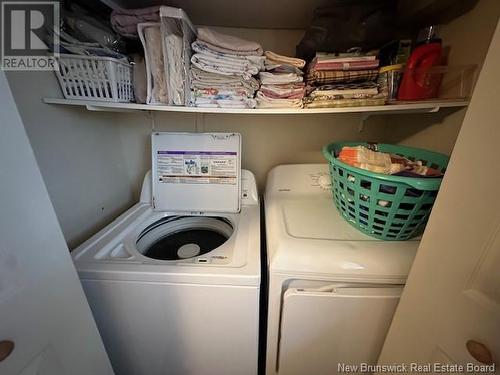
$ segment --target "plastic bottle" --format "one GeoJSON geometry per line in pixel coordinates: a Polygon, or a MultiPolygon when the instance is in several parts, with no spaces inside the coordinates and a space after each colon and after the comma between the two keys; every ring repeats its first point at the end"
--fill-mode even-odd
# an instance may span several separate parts
{"type": "Polygon", "coordinates": [[[439,87],[441,83],[442,74],[432,72],[432,68],[441,64],[442,58],[442,47],[441,40],[436,37],[436,26],[429,26],[421,31],[420,35],[423,36],[420,42],[411,54],[406,66],[398,93],[397,100],[419,100],[433,98],[438,96],[439,87]]]}

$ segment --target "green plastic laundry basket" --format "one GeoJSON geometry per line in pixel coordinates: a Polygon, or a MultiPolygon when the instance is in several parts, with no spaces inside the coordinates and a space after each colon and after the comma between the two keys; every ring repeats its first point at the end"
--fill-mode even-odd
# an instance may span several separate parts
{"type": "MultiPolygon", "coordinates": [[[[332,192],[335,205],[346,221],[363,232],[373,237],[385,240],[407,240],[423,232],[441,183],[442,178],[418,178],[387,175],[372,172],[351,166],[340,161],[336,157],[344,146],[369,146],[369,143],[351,142],[344,143],[334,143],[324,146],[323,153],[329,162],[332,179],[332,192]]],[[[444,172],[450,159],[446,155],[421,149],[387,144],[375,144],[377,150],[403,156],[411,160],[421,160],[426,165],[444,172]]]]}

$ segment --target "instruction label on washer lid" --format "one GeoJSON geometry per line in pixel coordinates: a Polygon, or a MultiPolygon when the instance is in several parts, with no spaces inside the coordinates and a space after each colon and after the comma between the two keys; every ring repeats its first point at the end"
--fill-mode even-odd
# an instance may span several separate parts
{"type": "Polygon", "coordinates": [[[177,150],[169,151],[157,151],[157,174],[158,182],[163,183],[206,184],[224,184],[237,185],[237,152],[197,151],[181,151],[177,150]]]}

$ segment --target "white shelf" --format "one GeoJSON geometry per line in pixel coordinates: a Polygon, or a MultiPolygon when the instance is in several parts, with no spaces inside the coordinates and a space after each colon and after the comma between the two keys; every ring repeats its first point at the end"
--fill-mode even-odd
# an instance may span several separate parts
{"type": "Polygon", "coordinates": [[[207,108],[176,106],[137,104],[135,103],[115,103],[95,101],[74,100],[55,98],[44,98],[43,101],[48,104],[64,105],[85,107],[87,110],[94,111],[119,112],[144,111],[159,111],[168,112],[221,114],[280,115],[301,114],[299,115],[312,114],[358,113],[367,115],[382,114],[415,113],[431,113],[438,112],[441,108],[466,107],[470,102],[465,100],[438,99],[434,100],[414,102],[412,103],[406,102],[376,106],[332,108],[302,109],[237,109],[215,108],[207,108]]]}

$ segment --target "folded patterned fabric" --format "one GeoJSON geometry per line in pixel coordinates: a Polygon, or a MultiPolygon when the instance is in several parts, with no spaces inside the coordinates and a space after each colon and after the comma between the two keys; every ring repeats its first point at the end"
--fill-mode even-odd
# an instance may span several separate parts
{"type": "MultiPolygon", "coordinates": [[[[219,97],[226,96],[247,98],[249,97],[248,93],[246,90],[239,88],[226,88],[222,89],[212,88],[194,88],[192,92],[193,97],[219,97]]],[[[250,96],[253,97],[253,92],[250,96]]]]}
{"type": "Polygon", "coordinates": [[[259,77],[261,84],[283,84],[294,83],[303,81],[303,77],[293,73],[278,73],[264,72],[260,72],[259,77]]]}
{"type": "Polygon", "coordinates": [[[376,79],[378,75],[378,69],[362,70],[355,70],[349,71],[335,70],[319,71],[314,69],[310,69],[307,73],[307,79],[308,83],[315,84],[342,83],[341,82],[349,83],[347,82],[366,81],[372,81],[376,79]]]}
{"type": "Polygon", "coordinates": [[[257,103],[255,99],[250,98],[246,98],[232,97],[215,97],[214,98],[200,97],[194,98],[193,102],[194,106],[198,107],[215,108],[255,108],[257,103]]]}
{"type": "Polygon", "coordinates": [[[221,57],[214,54],[200,53],[196,53],[191,58],[191,63],[196,67],[207,72],[215,73],[223,75],[239,75],[248,79],[253,75],[259,74],[260,66],[246,59],[241,59],[221,57]]]}
{"type": "Polygon", "coordinates": [[[308,96],[311,98],[321,100],[331,100],[350,99],[363,99],[374,98],[378,97],[378,94],[372,95],[374,94],[356,94],[342,93],[344,94],[324,95],[316,95],[312,94],[308,96]]]}
{"type": "Polygon", "coordinates": [[[375,97],[371,98],[340,99],[334,98],[330,99],[322,97],[318,97],[314,98],[309,96],[303,99],[305,108],[321,108],[344,107],[371,106],[385,105],[385,98],[379,98],[375,97]]]}
{"type": "Polygon", "coordinates": [[[241,61],[246,61],[244,60],[252,61],[258,64],[264,70],[264,65],[265,57],[261,56],[253,55],[245,55],[234,53],[235,51],[223,52],[213,49],[208,43],[201,41],[198,39],[191,44],[193,51],[197,53],[208,54],[219,57],[223,58],[234,59],[241,61]]]}
{"type": "Polygon", "coordinates": [[[270,51],[266,51],[265,69],[268,71],[259,73],[259,78],[262,85],[256,95],[258,106],[262,108],[302,108],[302,100],[306,91],[303,75],[301,68],[305,65],[305,61],[300,59],[279,55],[270,51]]]}
{"type": "Polygon", "coordinates": [[[265,52],[266,60],[267,60],[272,63],[279,64],[283,64],[290,65],[294,66],[298,68],[303,68],[305,65],[305,60],[300,59],[277,54],[271,51],[267,51],[265,52]]]}
{"type": "Polygon", "coordinates": [[[344,98],[366,98],[375,96],[379,94],[378,85],[374,82],[362,82],[360,83],[334,84],[323,85],[318,87],[312,92],[310,94],[311,97],[328,97],[332,98],[334,97],[339,99],[344,98]]]}
{"type": "Polygon", "coordinates": [[[198,79],[192,79],[191,84],[191,103],[195,106],[230,108],[255,108],[256,103],[253,97],[258,86],[258,82],[254,77],[247,80],[237,76],[225,76],[218,74],[205,72],[192,66],[191,73],[192,78],[196,77],[198,79]]]}
{"type": "Polygon", "coordinates": [[[266,97],[274,99],[302,99],[305,95],[301,92],[299,92],[291,94],[281,94],[283,95],[273,93],[273,92],[268,91],[264,88],[262,88],[258,91],[263,93],[266,97]]]}
{"type": "Polygon", "coordinates": [[[150,22],[160,22],[159,6],[152,6],[152,7],[133,9],[123,9],[113,10],[110,17],[111,27],[118,33],[126,37],[133,38],[138,38],[137,26],[139,23],[150,22]]]}
{"type": "Polygon", "coordinates": [[[200,43],[198,39],[191,44],[194,53],[204,54],[221,59],[225,59],[236,62],[250,62],[256,65],[258,65],[259,69],[264,69],[265,56],[247,55],[240,55],[229,53],[225,53],[213,50],[206,45],[208,44],[200,43]]]}
{"type": "Polygon", "coordinates": [[[241,84],[235,84],[229,85],[231,84],[223,85],[217,85],[213,84],[201,83],[195,82],[197,83],[192,83],[191,86],[192,90],[208,90],[212,89],[217,90],[231,90],[238,89],[244,91],[248,97],[253,97],[254,94],[256,90],[251,88],[246,87],[241,84]]]}
{"type": "Polygon", "coordinates": [[[235,86],[237,85],[232,86],[228,85],[224,86],[206,85],[192,85],[192,91],[195,93],[200,93],[207,94],[210,92],[222,93],[231,92],[238,93],[238,95],[243,95],[247,97],[253,97],[256,90],[251,89],[241,86],[235,86]]]}
{"type": "Polygon", "coordinates": [[[321,61],[338,62],[346,62],[363,61],[367,61],[376,60],[379,52],[378,50],[374,50],[366,54],[363,54],[358,51],[354,52],[344,53],[336,54],[338,53],[316,52],[315,60],[321,61]]]}
{"type": "Polygon", "coordinates": [[[302,81],[301,83],[288,84],[282,85],[262,85],[260,89],[266,96],[273,98],[294,98],[298,99],[303,97],[305,94],[305,85],[302,81]]]}
{"type": "Polygon", "coordinates": [[[232,90],[237,89],[242,90],[246,92],[247,96],[252,97],[256,91],[255,89],[244,86],[243,82],[236,83],[232,84],[219,84],[219,85],[207,83],[199,82],[195,82],[191,84],[191,90],[198,90],[196,89],[203,90],[209,89],[220,90],[232,90]]]}
{"type": "Polygon", "coordinates": [[[222,75],[214,73],[209,73],[192,66],[190,70],[191,74],[191,88],[214,88],[218,89],[231,88],[241,88],[251,93],[251,96],[259,87],[259,83],[254,77],[244,78],[240,76],[232,75],[222,75]]]}
{"type": "Polygon", "coordinates": [[[221,52],[219,53],[229,54],[237,56],[261,56],[263,52],[255,51],[242,51],[229,49],[220,47],[204,41],[198,39],[197,42],[199,45],[209,49],[215,52],[221,52]]]}
{"type": "Polygon", "coordinates": [[[220,101],[224,101],[226,102],[231,101],[233,104],[243,102],[248,99],[252,99],[254,98],[249,98],[245,96],[221,95],[213,95],[211,96],[203,96],[193,97],[194,103],[197,104],[209,103],[214,104],[212,103],[217,103],[220,101]]]}
{"type": "Polygon", "coordinates": [[[254,78],[253,81],[239,80],[227,83],[215,83],[191,80],[191,89],[194,90],[222,90],[220,91],[229,90],[238,90],[245,93],[247,97],[253,97],[258,87],[257,81],[254,78]],[[256,84],[257,88],[254,86],[256,84]]]}
{"type": "Polygon", "coordinates": [[[193,52],[197,52],[191,57],[191,63],[196,67],[207,72],[215,73],[223,75],[238,75],[249,78],[253,75],[256,75],[260,70],[264,68],[264,56],[252,56],[254,55],[241,56],[213,51],[204,45],[201,45],[196,41],[192,43],[193,52]]]}
{"type": "Polygon", "coordinates": [[[264,67],[265,65],[265,70],[274,73],[291,73],[302,76],[303,74],[302,70],[292,65],[270,63],[269,60],[265,60],[264,67]]]}
{"type": "Polygon", "coordinates": [[[193,103],[193,106],[207,108],[220,108],[219,105],[215,102],[213,102],[209,101],[211,102],[201,103],[203,102],[197,103],[193,103]]]}
{"type": "Polygon", "coordinates": [[[319,61],[314,64],[314,69],[319,71],[320,70],[362,70],[378,68],[379,64],[379,60],[372,60],[370,61],[366,61],[344,62],[323,62],[319,61]]]}
{"type": "Polygon", "coordinates": [[[265,95],[262,91],[258,91],[256,95],[257,108],[302,108],[302,99],[290,99],[272,98],[265,95]]]}
{"type": "Polygon", "coordinates": [[[264,66],[265,57],[259,51],[260,46],[255,43],[217,33],[203,27],[200,34],[205,40],[198,39],[190,45],[195,53],[191,58],[191,104],[198,107],[221,108],[255,108],[256,104],[254,97],[255,92],[259,87],[259,82],[252,76],[257,74],[264,66]],[[230,42],[235,44],[230,47],[230,42]]]}
{"type": "Polygon", "coordinates": [[[241,55],[251,55],[260,56],[263,54],[263,50],[260,44],[258,43],[218,32],[213,29],[205,27],[200,27],[198,30],[198,39],[208,44],[209,48],[219,52],[236,54],[241,55]],[[227,52],[232,51],[234,52],[227,52]]]}
{"type": "Polygon", "coordinates": [[[239,100],[223,99],[217,100],[217,104],[222,108],[255,108],[257,104],[256,100],[252,98],[247,98],[239,100]]]}

